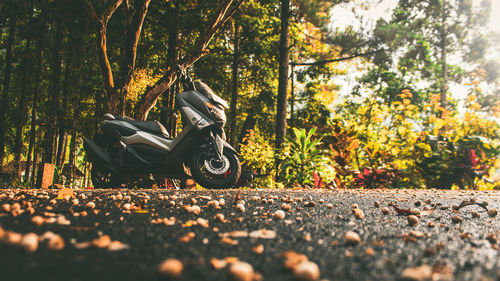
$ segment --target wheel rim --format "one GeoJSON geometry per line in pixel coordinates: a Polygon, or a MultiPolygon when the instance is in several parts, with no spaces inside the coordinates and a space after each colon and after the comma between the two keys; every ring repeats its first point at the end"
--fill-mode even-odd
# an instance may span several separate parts
{"type": "Polygon", "coordinates": [[[232,173],[232,168],[229,160],[224,154],[222,157],[222,162],[217,160],[213,157],[208,156],[210,155],[201,155],[197,159],[196,166],[203,176],[209,180],[213,181],[220,182],[227,180],[232,173]]]}

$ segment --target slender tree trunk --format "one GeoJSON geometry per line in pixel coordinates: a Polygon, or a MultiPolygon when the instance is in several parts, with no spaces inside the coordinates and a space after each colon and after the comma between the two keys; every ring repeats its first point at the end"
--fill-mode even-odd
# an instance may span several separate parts
{"type": "MultiPolygon", "coordinates": [[[[275,147],[277,150],[281,149],[283,143],[285,139],[286,133],[287,100],[288,84],[289,58],[289,25],[290,15],[289,10],[290,4],[290,0],[281,0],[281,27],[279,49],[279,80],[277,101],[276,122],[276,138],[275,147]]],[[[276,167],[279,164],[278,159],[276,159],[276,167]]],[[[276,170],[278,174],[278,169],[276,169],[276,170]]]]}
{"type": "MultiPolygon", "coordinates": [[[[59,0],[60,9],[59,10],[61,13],[57,19],[56,26],[56,33],[52,56],[52,75],[51,79],[50,102],[49,107],[51,111],[57,113],[59,109],[59,95],[60,87],[61,69],[64,32],[64,0],[59,0]]],[[[56,120],[57,114],[50,114],[49,117],[48,126],[44,140],[44,152],[42,160],[45,163],[53,163],[54,144],[56,132],[56,120]]]]}
{"type": "MultiPolygon", "coordinates": [[[[42,39],[38,44],[37,59],[38,57],[37,68],[35,75],[35,79],[33,95],[33,102],[31,114],[30,131],[30,137],[25,174],[27,179],[29,179],[30,170],[31,171],[32,174],[35,174],[36,164],[35,154],[32,161],[32,154],[35,150],[36,124],[36,119],[38,103],[38,99],[40,88],[40,81],[43,62],[43,54],[42,39]],[[32,172],[31,170],[31,166],[33,162],[33,167],[32,172]]],[[[34,183],[34,181],[31,182],[34,183]]]]}
{"type": "Polygon", "coordinates": [[[239,52],[239,39],[241,26],[239,26],[235,19],[234,24],[234,33],[233,54],[232,77],[232,89],[230,105],[229,132],[229,139],[231,144],[235,146],[236,140],[236,122],[238,95],[238,74],[239,52]]]}
{"type": "Polygon", "coordinates": [[[443,0],[441,8],[441,16],[440,37],[441,56],[440,60],[441,64],[441,72],[440,95],[440,99],[442,108],[447,108],[447,104],[446,97],[448,89],[448,75],[447,60],[446,56],[447,56],[446,42],[447,38],[446,23],[446,1],[443,0]]]}
{"type": "MultiPolygon", "coordinates": [[[[178,54],[177,49],[177,45],[179,30],[179,8],[180,10],[179,0],[176,0],[172,18],[171,19],[168,42],[167,49],[166,61],[167,65],[174,65],[178,54]]],[[[174,109],[171,105],[175,102],[175,93],[172,89],[164,94],[163,92],[162,107],[162,118],[166,127],[169,132],[171,131],[171,120],[173,117],[174,109]]]]}
{"type": "Polygon", "coordinates": [[[17,178],[21,181],[21,159],[23,144],[23,127],[24,129],[26,110],[25,111],[26,103],[26,89],[28,82],[28,76],[31,69],[31,35],[27,41],[26,48],[23,61],[23,69],[21,90],[20,97],[18,105],[16,122],[16,131],[14,149],[14,153],[15,173],[17,178]]]}
{"type": "Polygon", "coordinates": [[[58,167],[64,164],[62,160],[65,150],[63,147],[63,141],[65,137],[66,133],[66,124],[65,111],[67,107],[69,93],[71,80],[71,69],[72,65],[70,53],[68,49],[68,53],[66,59],[66,65],[64,82],[63,89],[63,100],[62,107],[59,108],[58,113],[59,136],[59,140],[57,150],[57,157],[56,161],[58,167]]]}
{"type": "Polygon", "coordinates": [[[34,146],[33,161],[31,174],[31,178],[30,182],[37,187],[40,186],[37,182],[38,177],[37,177],[36,173],[37,169],[39,154],[40,146],[38,146],[35,144],[34,146]]]}
{"type": "Polygon", "coordinates": [[[78,116],[78,108],[77,106],[74,110],[72,122],[71,133],[70,151],[68,163],[71,169],[69,180],[70,183],[72,183],[75,173],[75,157],[77,141],[76,138],[76,120],[78,116]]]}
{"type": "Polygon", "coordinates": [[[13,60],[15,40],[15,36],[17,20],[14,12],[9,21],[9,33],[7,43],[5,61],[4,81],[3,86],[1,102],[0,109],[0,170],[1,170],[6,152],[5,145],[5,141],[7,130],[7,125],[6,121],[7,115],[7,111],[9,99],[8,95],[9,95],[10,86],[13,60]]]}

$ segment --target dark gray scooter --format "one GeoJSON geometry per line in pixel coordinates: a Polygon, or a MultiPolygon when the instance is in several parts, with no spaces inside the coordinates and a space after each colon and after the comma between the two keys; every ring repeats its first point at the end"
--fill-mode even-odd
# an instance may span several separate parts
{"type": "Polygon", "coordinates": [[[101,126],[102,134],[98,135],[94,141],[86,139],[84,143],[84,147],[87,153],[87,159],[92,163],[91,178],[95,188],[106,188],[117,187],[130,180],[152,174],[152,175],[180,179],[192,177],[202,186],[206,188],[229,188],[237,182],[241,173],[241,167],[235,149],[226,142],[223,128],[226,122],[226,116],[224,110],[228,108],[227,102],[215,94],[205,83],[199,81],[191,82],[190,78],[183,75],[181,80],[188,90],[180,93],[176,96],[176,106],[180,109],[184,130],[175,138],[171,138],[165,128],[158,121],[138,121],[127,117],[105,114],[105,119],[101,126]]]}

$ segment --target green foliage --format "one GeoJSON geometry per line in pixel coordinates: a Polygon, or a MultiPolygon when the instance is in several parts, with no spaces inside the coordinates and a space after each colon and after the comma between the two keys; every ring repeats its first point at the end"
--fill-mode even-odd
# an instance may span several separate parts
{"type": "Polygon", "coordinates": [[[317,129],[313,128],[308,131],[301,129],[293,128],[293,134],[290,138],[285,149],[284,149],[282,157],[283,157],[280,169],[287,187],[291,187],[297,184],[303,186],[318,187],[317,178],[315,183],[315,180],[314,172],[322,179],[322,181],[327,183],[333,180],[334,172],[329,160],[324,152],[320,150],[321,138],[315,138],[314,135],[317,129]]]}
{"type": "Polygon", "coordinates": [[[270,143],[262,136],[257,132],[250,130],[243,140],[243,144],[239,148],[239,154],[242,164],[252,171],[256,172],[258,176],[254,182],[257,187],[270,187],[274,186],[273,176],[274,174],[274,151],[270,143]]]}

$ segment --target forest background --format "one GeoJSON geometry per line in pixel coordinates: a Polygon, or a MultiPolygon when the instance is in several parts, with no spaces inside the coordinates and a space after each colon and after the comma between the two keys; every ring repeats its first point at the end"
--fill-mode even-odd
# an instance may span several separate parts
{"type": "Polygon", "coordinates": [[[237,148],[244,166],[258,173],[254,185],[258,187],[367,188],[465,188],[500,189],[498,174],[500,146],[499,132],[500,104],[500,35],[488,28],[492,1],[452,0],[397,0],[385,17],[368,24],[367,13],[378,5],[376,1],[251,0],[189,1],[171,0],[71,0],[0,0],[0,76],[1,80],[0,129],[0,160],[4,184],[34,187],[39,172],[33,163],[54,163],[56,168],[56,183],[79,187],[88,187],[90,165],[86,162],[82,143],[85,138],[95,136],[104,113],[124,114],[143,120],[160,120],[173,136],[183,128],[175,113],[174,94],[181,90],[176,78],[178,65],[189,70],[192,76],[205,82],[232,105],[228,113],[227,138],[237,148]],[[356,24],[339,26],[334,23],[343,16],[339,11],[350,11],[356,24]]]}

